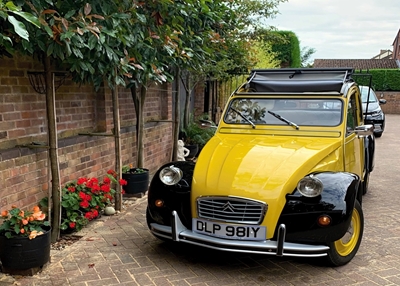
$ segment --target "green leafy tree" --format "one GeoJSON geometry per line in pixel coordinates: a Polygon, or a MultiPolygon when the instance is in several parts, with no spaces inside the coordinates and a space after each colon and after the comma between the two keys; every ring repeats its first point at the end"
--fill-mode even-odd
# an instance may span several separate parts
{"type": "Polygon", "coordinates": [[[13,43],[22,39],[29,41],[29,33],[26,27],[26,23],[29,23],[33,25],[37,28],[40,28],[40,23],[38,19],[34,14],[24,11],[20,5],[16,4],[12,1],[5,2],[2,0],[0,2],[0,24],[2,27],[0,34],[0,56],[5,55],[11,57],[14,50],[13,43]]]}
{"type": "Polygon", "coordinates": [[[272,51],[278,55],[278,59],[281,61],[281,67],[292,67],[296,68],[301,66],[301,62],[300,49],[299,41],[297,37],[294,32],[288,31],[275,31],[271,33],[276,35],[274,42],[271,42],[272,47],[272,51]]]}
{"type": "Polygon", "coordinates": [[[307,47],[302,47],[301,52],[301,67],[312,67],[312,63],[310,61],[311,56],[317,51],[313,48],[307,47]]]}

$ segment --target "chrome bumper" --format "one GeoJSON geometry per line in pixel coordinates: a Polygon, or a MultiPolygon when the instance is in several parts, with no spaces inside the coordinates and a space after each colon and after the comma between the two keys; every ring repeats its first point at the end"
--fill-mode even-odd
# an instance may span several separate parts
{"type": "Polygon", "coordinates": [[[294,243],[285,242],[286,228],[284,224],[279,225],[277,241],[268,240],[262,241],[253,241],[231,240],[208,236],[200,234],[186,228],[182,223],[176,211],[172,211],[172,226],[166,226],[155,223],[150,223],[150,229],[153,234],[159,237],[170,239],[177,242],[182,242],[209,248],[213,249],[226,251],[247,253],[262,254],[281,256],[308,257],[319,257],[326,256],[329,249],[329,247],[325,245],[314,245],[294,243]]]}

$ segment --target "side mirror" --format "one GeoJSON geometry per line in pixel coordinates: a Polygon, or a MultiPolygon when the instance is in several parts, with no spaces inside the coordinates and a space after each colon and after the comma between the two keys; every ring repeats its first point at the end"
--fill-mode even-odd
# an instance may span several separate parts
{"type": "Polygon", "coordinates": [[[200,124],[201,122],[201,127],[204,128],[217,128],[217,125],[212,121],[201,119],[199,119],[200,124]]]}
{"type": "Polygon", "coordinates": [[[373,125],[360,125],[362,126],[357,126],[355,129],[355,133],[359,136],[368,136],[373,134],[374,129],[373,125]]]}

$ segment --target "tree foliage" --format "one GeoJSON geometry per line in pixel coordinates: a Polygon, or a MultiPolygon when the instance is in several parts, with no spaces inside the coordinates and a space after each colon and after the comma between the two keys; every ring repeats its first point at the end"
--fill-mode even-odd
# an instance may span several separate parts
{"type": "Polygon", "coordinates": [[[300,45],[297,37],[294,32],[288,31],[275,31],[271,33],[275,34],[275,42],[271,43],[272,47],[272,51],[277,54],[278,58],[281,62],[281,67],[292,67],[296,68],[301,66],[300,45]]]}

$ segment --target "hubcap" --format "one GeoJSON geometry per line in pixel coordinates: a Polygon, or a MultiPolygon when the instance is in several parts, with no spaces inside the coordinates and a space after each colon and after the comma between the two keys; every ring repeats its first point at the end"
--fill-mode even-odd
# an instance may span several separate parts
{"type": "Polygon", "coordinates": [[[359,238],[361,227],[360,215],[356,209],[354,209],[353,212],[351,222],[347,231],[343,237],[335,242],[335,247],[339,255],[343,256],[347,256],[348,255],[353,251],[356,246],[359,239],[359,238]]]}

